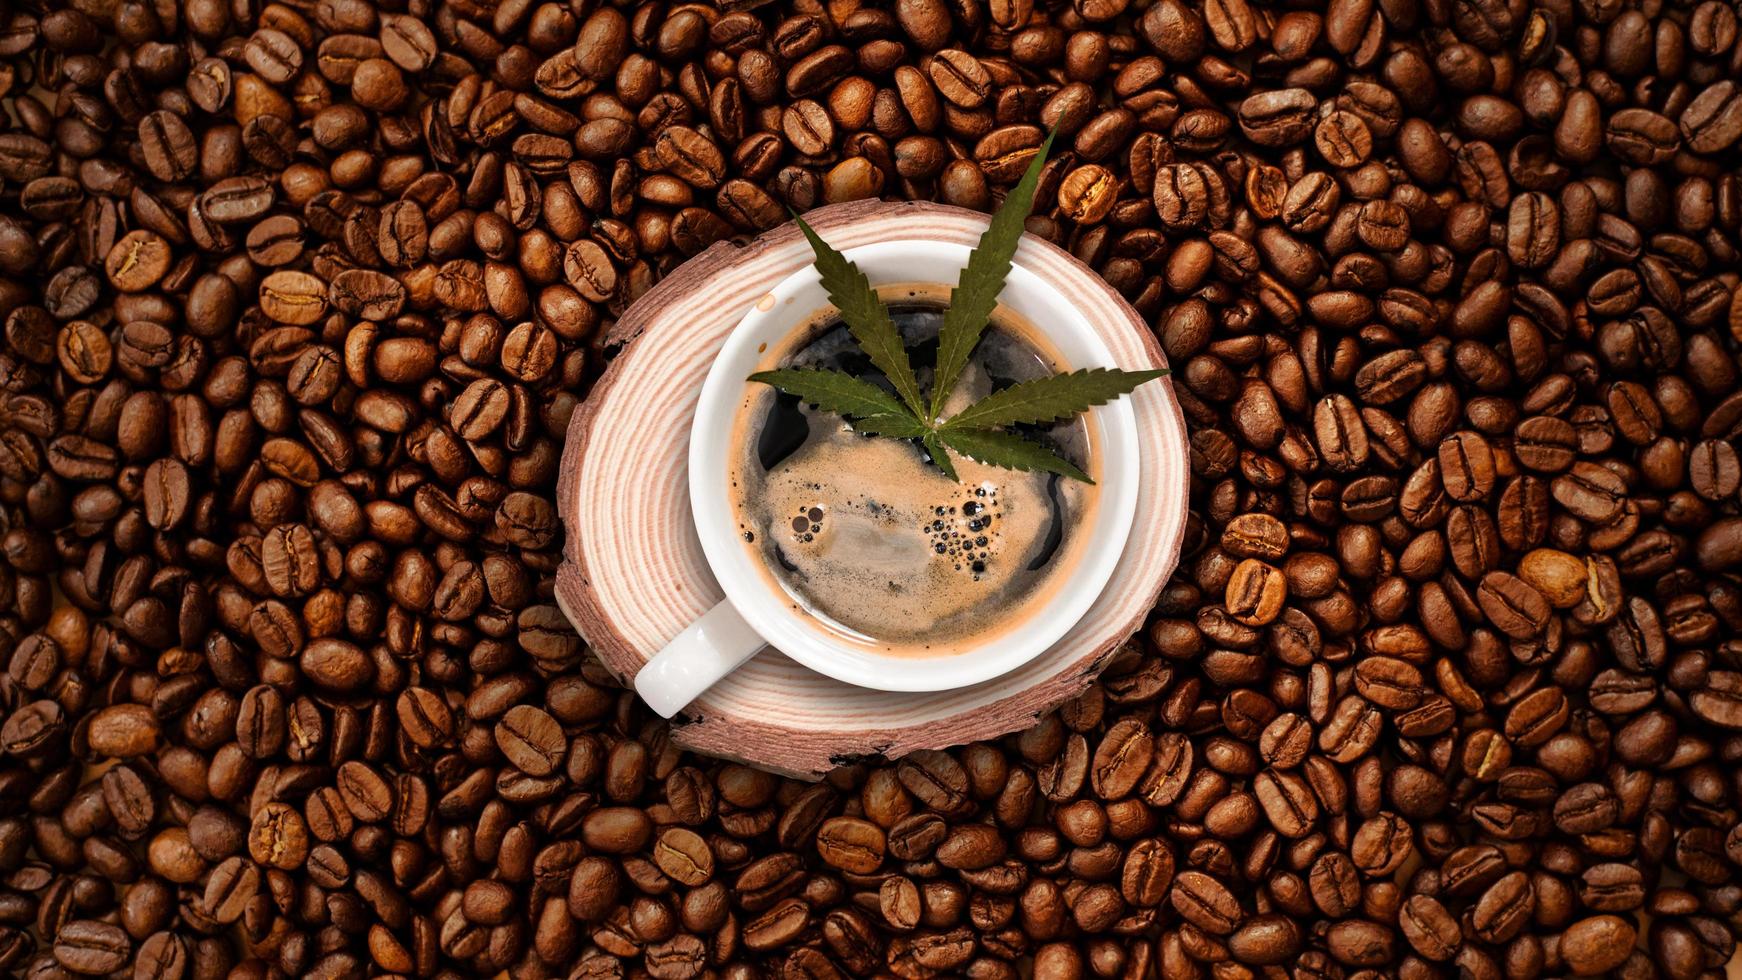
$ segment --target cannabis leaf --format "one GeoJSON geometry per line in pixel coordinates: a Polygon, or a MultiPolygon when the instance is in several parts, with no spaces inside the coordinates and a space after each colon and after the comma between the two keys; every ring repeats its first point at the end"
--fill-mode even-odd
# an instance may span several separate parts
{"type": "Polygon", "coordinates": [[[940,429],[937,435],[950,449],[983,463],[1021,471],[1039,470],[1057,474],[1087,483],[1094,482],[1088,475],[1044,446],[1012,433],[975,429],[946,429],[940,429]]]}
{"type": "Polygon", "coordinates": [[[1046,424],[1069,418],[1128,393],[1141,384],[1167,373],[1163,370],[1132,372],[1096,368],[1045,377],[1016,384],[989,395],[948,419],[943,425],[944,429],[986,428],[1022,424],[1046,424]]]}
{"type": "Polygon", "coordinates": [[[822,284],[855,340],[871,361],[891,382],[908,409],[917,416],[923,412],[919,388],[901,337],[883,304],[857,266],[828,244],[796,213],[795,220],[812,247],[822,284]]]}
{"type": "Polygon", "coordinates": [[[1057,130],[1049,133],[1016,186],[1011,190],[982,235],[953,291],[942,323],[928,418],[936,419],[987,325],[1000,293],[1032,207],[1038,180],[1057,130]]]}
{"type": "Polygon", "coordinates": [[[942,473],[953,481],[958,479],[950,451],[985,464],[1022,471],[1041,471],[1093,483],[1087,474],[1043,445],[1003,429],[1008,426],[1052,424],[1111,401],[1168,372],[1164,370],[1126,371],[1096,367],[1019,383],[987,396],[943,421],[938,417],[985,331],[1017,249],[1056,130],[1045,138],[1019,182],[1007,195],[962,271],[939,330],[937,359],[929,399],[923,398],[901,335],[865,275],[795,213],[794,218],[812,247],[822,284],[857,344],[896,390],[893,395],[877,385],[837,370],[783,369],[759,372],[749,377],[795,395],[825,411],[846,417],[858,432],[876,436],[918,440],[942,473]]]}
{"type": "Polygon", "coordinates": [[[959,478],[952,463],[944,450],[938,431],[928,431],[924,436],[922,441],[930,457],[944,475],[953,482],[958,482],[959,478]]]}
{"type": "Polygon", "coordinates": [[[826,411],[852,417],[894,416],[909,415],[902,403],[885,390],[869,382],[840,371],[815,369],[779,369],[752,374],[748,380],[770,384],[826,411]]]}
{"type": "Polygon", "coordinates": [[[924,438],[932,432],[923,423],[904,409],[900,414],[890,414],[869,416],[852,419],[851,424],[856,431],[871,435],[902,439],[924,438]]]}

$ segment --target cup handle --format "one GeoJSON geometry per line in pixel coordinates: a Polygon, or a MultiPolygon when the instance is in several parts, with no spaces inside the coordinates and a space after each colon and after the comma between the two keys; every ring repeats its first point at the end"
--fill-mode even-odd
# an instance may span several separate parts
{"type": "Polygon", "coordinates": [[[757,653],[767,644],[764,638],[749,626],[729,601],[722,601],[686,628],[640,669],[633,681],[636,691],[661,717],[670,718],[706,690],[757,653]]]}

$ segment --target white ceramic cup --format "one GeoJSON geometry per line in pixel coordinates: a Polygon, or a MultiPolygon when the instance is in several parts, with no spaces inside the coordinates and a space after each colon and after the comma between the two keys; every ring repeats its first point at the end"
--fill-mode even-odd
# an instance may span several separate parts
{"type": "MultiPolygon", "coordinates": [[[[691,508],[706,560],[727,597],[668,643],[634,678],[635,689],[660,716],[670,717],[767,645],[815,671],[847,683],[885,691],[936,691],[969,686],[1007,673],[1045,652],[1081,619],[1108,583],[1131,530],[1139,484],[1139,448],[1135,415],[1127,399],[1090,410],[1090,424],[1099,427],[1100,499],[1089,525],[1074,532],[1088,534],[1077,565],[1047,603],[1028,612],[1023,623],[952,655],[927,658],[885,656],[852,643],[800,609],[776,585],[738,535],[727,488],[733,425],[747,386],[766,349],[776,346],[830,304],[814,267],[809,265],[776,285],[767,298],[748,311],[719,352],[702,389],[691,430],[689,476],[691,508]]],[[[1061,292],[1021,266],[1025,245],[1018,251],[999,301],[1044,333],[1069,368],[1116,367],[1108,348],[1061,292]]],[[[891,241],[862,246],[844,252],[876,284],[955,282],[971,251],[966,245],[928,241],[891,241]]]]}

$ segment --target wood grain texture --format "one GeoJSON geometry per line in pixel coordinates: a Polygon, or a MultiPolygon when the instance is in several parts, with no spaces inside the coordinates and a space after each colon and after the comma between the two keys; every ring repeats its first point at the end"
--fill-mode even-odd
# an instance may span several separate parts
{"type": "MultiPolygon", "coordinates": [[[[687,488],[688,434],[701,385],[725,337],[767,289],[811,262],[811,252],[795,226],[788,223],[745,246],[718,243],[657,284],[618,321],[612,338],[627,344],[570,423],[558,486],[558,505],[568,533],[556,584],[556,600],[607,668],[626,682],[677,633],[723,597],[705,562],[690,516],[687,488]]],[[[889,757],[999,736],[1023,727],[1084,688],[1144,620],[1175,566],[1185,530],[1188,492],[1188,448],[1184,421],[1168,378],[1140,389],[1132,397],[1144,451],[1139,499],[1132,537],[1106,591],[1070,635],[1023,668],[971,688],[920,694],[878,692],[839,683],[767,649],[700,698],[672,727],[673,741],[686,748],[809,779],[863,756],[889,757]]],[[[1043,276],[1079,307],[1124,369],[1166,366],[1151,329],[1101,279],[1057,247],[1029,235],[1015,261],[1043,276]]],[[[974,245],[989,221],[985,214],[925,203],[860,202],[822,208],[806,218],[840,250],[879,241],[919,238],[974,245]]]]}

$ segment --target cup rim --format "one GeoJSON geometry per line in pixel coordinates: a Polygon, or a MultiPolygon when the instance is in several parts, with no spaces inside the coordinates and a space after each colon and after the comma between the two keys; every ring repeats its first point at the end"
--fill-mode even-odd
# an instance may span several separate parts
{"type": "MultiPolygon", "coordinates": [[[[769,290],[740,320],[716,354],[702,389],[691,426],[689,452],[690,510],[706,561],[727,598],[749,625],[783,655],[819,673],[865,688],[903,692],[940,691],[970,686],[1005,674],[1045,653],[1083,617],[1108,584],[1132,532],[1141,469],[1135,412],[1127,398],[1091,410],[1101,438],[1100,500],[1077,566],[1049,601],[1030,612],[1022,623],[954,654],[932,657],[903,657],[878,654],[833,635],[826,626],[791,608],[791,598],[777,591],[737,535],[729,501],[717,484],[726,478],[732,426],[745,381],[762,354],[759,346],[781,341],[814,312],[829,305],[815,267],[808,262],[769,290]]],[[[1025,244],[1018,251],[1000,298],[1037,325],[1075,368],[1116,366],[1108,347],[1057,287],[1023,265],[1025,244]],[[1034,306],[1046,307],[1045,316],[1035,317],[1034,306]]],[[[890,240],[844,250],[875,285],[938,280],[936,268],[963,268],[971,248],[964,244],[926,240],[890,240]]]]}

